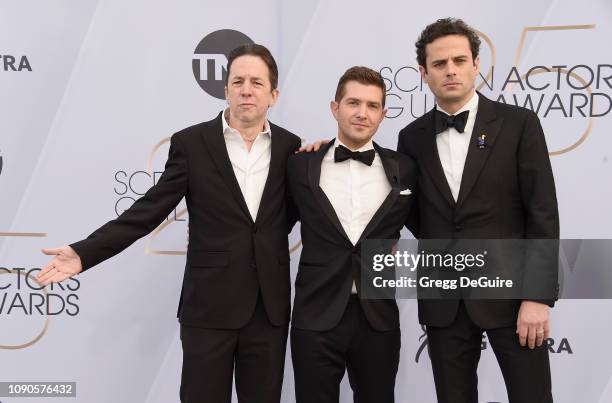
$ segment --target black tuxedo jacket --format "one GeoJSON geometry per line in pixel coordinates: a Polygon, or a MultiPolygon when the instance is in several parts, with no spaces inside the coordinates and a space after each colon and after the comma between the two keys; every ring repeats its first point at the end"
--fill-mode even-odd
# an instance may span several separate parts
{"type": "Polygon", "coordinates": [[[179,319],[182,324],[202,327],[231,329],[242,327],[251,318],[260,290],[269,319],[275,325],[288,324],[290,311],[290,281],[285,192],[287,158],[300,146],[300,139],[281,127],[271,124],[271,160],[267,179],[256,219],[252,219],[232,168],[223,135],[221,113],[215,119],[186,128],[172,136],[169,155],[164,171],[157,184],[116,219],[109,222],[94,232],[86,239],[71,245],[81,258],[85,270],[118,253],[157,227],[184,196],[189,214],[189,240],[184,278],[178,312],[179,319]]]}
{"type": "MultiPolygon", "coordinates": [[[[360,293],[361,273],[361,248],[363,239],[398,239],[403,226],[407,225],[413,231],[412,225],[408,220],[416,190],[417,172],[412,159],[374,144],[375,149],[380,157],[388,180],[392,189],[365,229],[356,245],[352,244],[345,232],[329,200],[319,185],[322,159],[334,142],[332,141],[315,153],[302,153],[291,156],[288,163],[289,197],[297,215],[289,220],[292,225],[298,217],[301,222],[301,234],[303,245],[295,287],[295,295],[292,319],[292,326],[305,330],[325,331],[333,328],[340,322],[351,294],[353,279],[360,293]],[[399,195],[406,187],[413,191],[412,195],[399,195]]],[[[391,298],[372,300],[361,299],[361,306],[370,324],[377,330],[390,330],[399,328],[398,309],[395,300],[391,298]]]]}
{"type": "MultiPolygon", "coordinates": [[[[438,155],[434,125],[434,109],[399,131],[398,151],[414,158],[419,168],[419,188],[418,215],[418,239],[435,239],[471,238],[478,239],[554,239],[559,237],[559,222],[554,180],[544,135],[537,115],[527,109],[492,101],[479,94],[478,110],[465,164],[457,203],[453,198],[438,155]],[[479,148],[477,139],[482,134],[486,135],[484,148],[479,148]]],[[[475,300],[464,300],[468,312],[476,324],[485,329],[515,325],[520,304],[518,300],[475,300]]],[[[422,324],[433,326],[447,326],[454,320],[459,302],[455,300],[419,300],[419,319],[422,324]]],[[[551,287],[557,288],[557,265],[553,263],[536,268],[547,273],[525,273],[524,280],[528,284],[530,275],[546,278],[551,287]]],[[[554,300],[544,301],[552,305],[554,300]]]]}

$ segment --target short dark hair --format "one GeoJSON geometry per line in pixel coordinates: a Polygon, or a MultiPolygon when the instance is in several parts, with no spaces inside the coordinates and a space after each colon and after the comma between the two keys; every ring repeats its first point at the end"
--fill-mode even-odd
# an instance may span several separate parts
{"type": "Polygon", "coordinates": [[[269,74],[269,79],[273,90],[277,88],[278,84],[278,68],[275,60],[270,51],[265,46],[257,44],[245,44],[233,49],[228,56],[227,69],[226,86],[229,79],[231,66],[235,59],[242,56],[249,55],[258,57],[265,63],[268,68],[269,74]]]}
{"type": "Polygon", "coordinates": [[[426,45],[441,37],[451,35],[461,35],[466,37],[470,45],[473,60],[475,60],[479,53],[479,49],[481,41],[474,29],[467,25],[463,20],[454,18],[439,19],[435,22],[427,26],[421,33],[415,44],[418,64],[426,69],[426,45]]]}
{"type": "Polygon", "coordinates": [[[384,109],[386,97],[386,87],[383,79],[380,73],[367,67],[361,66],[353,66],[344,73],[339,80],[335,95],[335,101],[339,103],[345,94],[345,87],[347,82],[351,81],[355,81],[365,85],[373,85],[379,87],[382,92],[382,106],[384,109]]]}

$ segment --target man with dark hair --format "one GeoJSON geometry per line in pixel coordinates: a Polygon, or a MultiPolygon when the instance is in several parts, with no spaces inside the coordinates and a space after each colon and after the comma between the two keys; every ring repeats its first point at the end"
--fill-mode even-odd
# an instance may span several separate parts
{"type": "Polygon", "coordinates": [[[156,228],[180,201],[185,196],[189,213],[189,241],[185,271],[178,311],[183,351],[183,365],[180,396],[182,402],[230,402],[234,374],[239,402],[267,403],[280,401],[290,308],[290,284],[285,193],[285,176],[287,159],[300,145],[299,137],[267,121],[267,111],[278,100],[278,70],[272,54],[262,45],[244,45],[229,54],[225,90],[228,107],[213,120],[189,127],[172,135],[168,161],[158,183],[121,215],[92,233],[87,239],[57,249],[45,249],[44,253],[55,256],[39,275],[41,285],[62,281],[113,256],[156,228]]]}
{"type": "MultiPolygon", "coordinates": [[[[229,72],[234,61],[241,56],[256,56],[264,62],[268,69],[268,77],[272,90],[276,90],[278,86],[278,68],[275,60],[269,50],[264,46],[257,44],[245,44],[247,45],[240,46],[229,52],[226,70],[229,72]]],[[[226,86],[229,81],[229,73],[226,77],[226,86]]]]}
{"type": "Polygon", "coordinates": [[[453,35],[457,35],[465,37],[468,41],[469,47],[472,54],[472,59],[475,63],[479,55],[479,50],[481,42],[476,32],[467,25],[463,20],[459,19],[445,18],[447,19],[441,19],[427,26],[421,33],[415,44],[417,56],[417,62],[419,66],[426,67],[426,46],[435,40],[444,36],[453,35]]]}
{"type": "MultiPolygon", "coordinates": [[[[422,77],[436,97],[437,107],[404,128],[399,134],[398,151],[414,158],[419,168],[419,192],[418,213],[414,210],[419,222],[418,238],[429,239],[473,238],[480,239],[557,239],[560,234],[554,180],[543,132],[536,114],[526,109],[489,100],[475,91],[475,80],[479,71],[479,40],[477,34],[461,20],[447,18],[439,20],[425,28],[416,43],[418,64],[422,77]]],[[[480,356],[482,333],[486,332],[503,374],[510,403],[552,403],[551,381],[548,351],[544,341],[549,335],[549,305],[553,306],[556,292],[557,274],[555,264],[544,267],[524,267],[524,283],[533,275],[547,278],[550,300],[483,300],[455,299],[419,300],[419,321],[426,326],[429,351],[439,403],[477,403],[477,367],[480,356]]]]}
{"type": "Polygon", "coordinates": [[[290,157],[288,164],[289,191],[300,221],[303,246],[295,287],[295,297],[292,319],[291,344],[297,403],[338,403],[340,383],[347,369],[355,403],[390,403],[394,401],[394,389],[399,360],[400,336],[398,308],[394,299],[363,299],[361,256],[362,243],[369,239],[398,239],[403,225],[411,226],[407,221],[413,202],[417,171],[411,158],[378,146],[372,139],[385,115],[385,87],[381,74],[366,67],[352,67],[345,72],[338,84],[335,100],[331,102],[331,111],[338,123],[337,138],[315,153],[302,153],[290,157]]]}
{"type": "Polygon", "coordinates": [[[334,103],[332,103],[332,107],[339,105],[347,90],[347,83],[352,81],[360,84],[374,86],[380,88],[383,92],[381,104],[383,111],[386,103],[386,88],[382,76],[378,72],[363,66],[355,66],[348,69],[341,77],[338,82],[334,98],[334,103]]]}

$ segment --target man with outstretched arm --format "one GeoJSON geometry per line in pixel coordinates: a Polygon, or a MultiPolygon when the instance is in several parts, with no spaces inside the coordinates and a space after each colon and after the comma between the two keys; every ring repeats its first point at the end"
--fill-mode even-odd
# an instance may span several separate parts
{"type": "Polygon", "coordinates": [[[168,160],[159,182],[119,217],[98,229],[86,239],[57,249],[45,249],[44,253],[54,257],[38,276],[43,285],[64,280],[115,255],[156,228],[184,196],[189,210],[189,245],[178,313],[183,351],[183,362],[180,396],[182,402],[201,402],[230,403],[234,375],[238,400],[242,403],[280,403],[290,308],[290,282],[285,193],[286,159],[301,145],[298,137],[267,120],[267,111],[278,100],[278,70],[275,60],[265,47],[255,44],[238,47],[229,53],[225,91],[228,108],[212,120],[185,129],[172,136],[168,160]]]}

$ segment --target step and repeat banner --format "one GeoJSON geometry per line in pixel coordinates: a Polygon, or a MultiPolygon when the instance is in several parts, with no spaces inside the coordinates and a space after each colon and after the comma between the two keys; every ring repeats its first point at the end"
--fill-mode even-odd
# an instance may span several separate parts
{"type": "MultiPolygon", "coordinates": [[[[434,97],[420,78],[414,48],[415,39],[426,25],[441,17],[460,17],[477,29],[482,41],[479,89],[486,97],[535,110],[542,121],[551,155],[559,202],[563,239],[611,239],[612,113],[612,3],[608,0],[577,2],[566,0],[528,1],[445,1],[431,2],[334,0],[302,2],[274,0],[219,2],[204,0],[165,1],[159,0],[56,0],[43,2],[4,0],[0,3],[0,342],[0,382],[74,382],[75,398],[32,398],[28,401],[177,403],[181,366],[181,352],[176,313],[185,260],[188,217],[183,200],[155,232],[83,275],[42,290],[33,277],[48,260],[39,249],[75,242],[122,212],[159,180],[166,159],[169,136],[184,127],[210,119],[225,107],[223,84],[227,52],[238,44],[250,41],[266,45],[276,57],[280,71],[280,99],[268,117],[309,141],[335,136],[337,127],[328,107],[340,75],[351,65],[365,65],[380,71],[386,81],[389,111],[375,139],[382,146],[395,148],[399,130],[434,106],[434,97]]],[[[549,344],[555,401],[561,403],[600,403],[612,401],[612,303],[608,300],[561,300],[552,313],[552,335],[549,344]]],[[[418,323],[415,300],[401,300],[402,350],[396,389],[397,402],[434,403],[435,395],[425,333],[418,323]]],[[[479,402],[508,402],[502,377],[485,333],[479,370],[479,402]]],[[[288,354],[282,402],[293,402],[293,372],[288,354]]],[[[298,227],[290,235],[293,280],[301,248],[298,227]]],[[[573,266],[587,253],[579,246],[565,249],[562,260],[573,266]]],[[[341,402],[353,401],[346,377],[342,386],[341,402]]],[[[12,397],[0,397],[2,403],[21,401],[12,397]]]]}

